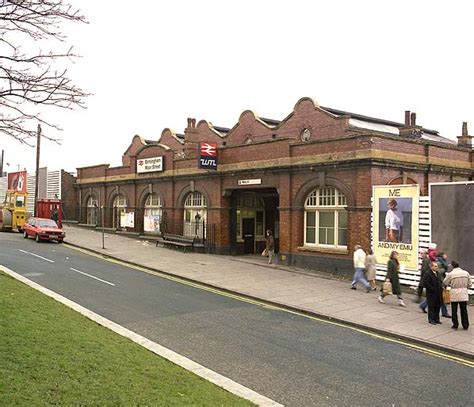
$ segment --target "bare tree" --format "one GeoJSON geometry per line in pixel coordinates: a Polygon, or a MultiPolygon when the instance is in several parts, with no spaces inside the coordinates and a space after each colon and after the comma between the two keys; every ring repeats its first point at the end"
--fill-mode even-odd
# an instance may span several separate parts
{"type": "MultiPolygon", "coordinates": [[[[84,100],[87,94],[69,79],[66,67],[78,56],[65,43],[66,37],[60,28],[70,22],[86,23],[85,17],[62,0],[0,0],[0,134],[10,136],[25,144],[31,145],[36,135],[37,124],[40,123],[52,129],[61,130],[58,124],[43,118],[43,113],[51,107],[66,109],[72,109],[77,106],[84,107],[84,100]]],[[[46,131],[43,137],[57,141],[56,137],[48,137],[46,131]]]]}

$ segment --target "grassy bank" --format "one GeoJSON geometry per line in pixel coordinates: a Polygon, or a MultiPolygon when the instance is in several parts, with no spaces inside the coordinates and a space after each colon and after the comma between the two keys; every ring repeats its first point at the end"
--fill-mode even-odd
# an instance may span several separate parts
{"type": "Polygon", "coordinates": [[[23,405],[115,405],[216,406],[246,406],[251,404],[161,358],[128,340],[104,328],[27,286],[0,272],[0,406],[23,405]]]}

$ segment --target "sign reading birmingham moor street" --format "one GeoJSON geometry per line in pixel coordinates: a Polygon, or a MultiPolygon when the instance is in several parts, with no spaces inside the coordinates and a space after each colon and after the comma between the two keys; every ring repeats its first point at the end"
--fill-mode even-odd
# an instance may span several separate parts
{"type": "Polygon", "coordinates": [[[203,169],[208,169],[217,170],[217,143],[200,143],[200,153],[199,157],[198,168],[203,169]]]}
{"type": "Polygon", "coordinates": [[[163,155],[158,157],[147,158],[139,159],[137,161],[137,173],[141,173],[154,172],[163,171],[163,155]]]}

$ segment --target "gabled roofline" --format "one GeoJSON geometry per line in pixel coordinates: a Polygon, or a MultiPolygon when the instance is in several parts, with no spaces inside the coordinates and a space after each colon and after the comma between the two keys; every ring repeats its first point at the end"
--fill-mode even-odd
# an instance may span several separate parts
{"type": "MultiPolygon", "coordinates": [[[[351,117],[357,119],[373,123],[382,124],[392,126],[400,128],[405,127],[405,123],[396,122],[383,119],[376,118],[355,113],[349,112],[344,111],[328,107],[319,106],[320,108],[329,112],[336,115],[346,115],[351,117]]],[[[430,133],[434,134],[439,135],[439,131],[429,129],[422,127],[424,131],[430,133]]]]}

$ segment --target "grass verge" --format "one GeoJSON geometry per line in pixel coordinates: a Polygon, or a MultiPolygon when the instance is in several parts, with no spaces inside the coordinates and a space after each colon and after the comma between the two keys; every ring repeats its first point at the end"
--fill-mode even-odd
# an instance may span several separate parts
{"type": "Polygon", "coordinates": [[[249,406],[253,404],[232,394],[181,368],[86,318],[65,306],[0,272],[0,406],[23,405],[61,405],[186,406],[249,406]]]}

